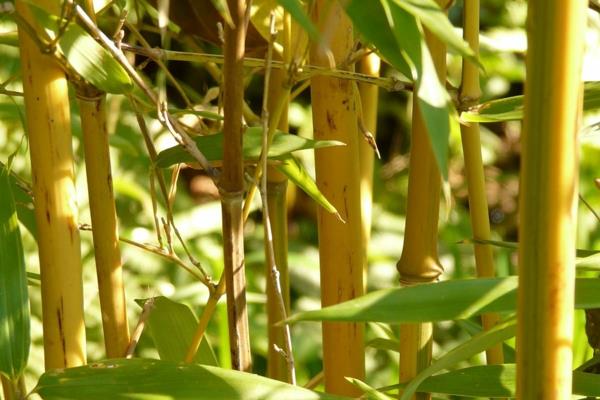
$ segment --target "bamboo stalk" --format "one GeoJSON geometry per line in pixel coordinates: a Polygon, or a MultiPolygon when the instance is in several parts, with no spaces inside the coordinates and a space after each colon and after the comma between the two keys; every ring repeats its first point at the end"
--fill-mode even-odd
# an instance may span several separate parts
{"type": "Polygon", "coordinates": [[[242,0],[227,0],[235,28],[231,28],[227,23],[224,28],[224,56],[225,60],[223,69],[224,141],[223,167],[220,182],[223,228],[225,272],[232,365],[235,370],[251,371],[251,356],[245,291],[246,287],[244,260],[242,205],[244,188],[242,142],[242,116],[243,88],[242,81],[246,31],[248,20],[246,2],[242,0]]]}
{"type": "MultiPolygon", "coordinates": [[[[367,141],[361,140],[359,146],[360,172],[361,209],[362,223],[362,241],[365,253],[364,258],[364,283],[366,288],[368,246],[370,241],[371,233],[372,209],[374,158],[374,151],[367,141]]],[[[358,84],[362,107],[362,117],[364,126],[375,138],[377,123],[378,93],[378,86],[363,83],[358,84]]],[[[379,76],[380,60],[376,54],[372,53],[359,61],[359,71],[366,75],[375,77],[379,76]]]]}
{"type": "Polygon", "coordinates": [[[79,101],[84,147],[93,239],[105,345],[107,358],[123,357],[130,340],[122,272],[121,256],[119,246],[117,218],[113,190],[108,138],[108,133],[106,129],[106,94],[89,93],[85,96],[80,92],[79,101]]]}
{"type": "MultiPolygon", "coordinates": [[[[322,192],[336,207],[346,223],[329,213],[318,211],[319,250],[321,274],[321,298],[323,307],[361,296],[363,292],[363,249],[361,239],[361,225],[358,136],[356,107],[352,82],[335,78],[316,76],[311,79],[311,91],[314,133],[316,140],[335,139],[347,144],[343,147],[316,150],[315,155],[317,184],[322,192]]],[[[325,389],[329,393],[352,396],[361,395],[360,391],[346,381],[345,377],[364,378],[364,325],[357,323],[323,323],[323,357],[325,389]]],[[[337,65],[350,54],[354,42],[352,26],[339,3],[331,3],[326,0],[319,0],[314,3],[313,18],[323,30],[328,30],[322,35],[330,40],[327,45],[337,65]]],[[[310,55],[312,64],[319,66],[330,66],[329,59],[319,44],[313,44],[310,55]]]]}
{"type": "MultiPolygon", "coordinates": [[[[278,270],[281,290],[281,294],[278,293],[274,280],[270,279],[271,269],[268,265],[266,270],[267,282],[266,292],[267,298],[268,343],[267,366],[267,377],[291,383],[293,379],[285,359],[276,349],[286,349],[286,327],[274,325],[286,317],[282,314],[278,297],[282,297],[286,316],[290,314],[289,272],[288,261],[287,191],[288,185],[287,177],[271,165],[267,169],[267,199],[269,220],[271,225],[274,262],[278,270]]],[[[267,102],[268,115],[277,114],[277,108],[282,107],[280,115],[274,115],[270,123],[276,125],[278,129],[284,132],[288,132],[288,103],[290,88],[288,87],[286,70],[280,69],[271,69],[267,102]]],[[[291,26],[290,16],[286,13],[284,17],[284,28],[282,33],[283,55],[284,61],[289,63],[291,52],[291,26]]],[[[269,244],[265,239],[265,254],[269,253],[269,244]]]]}
{"type": "MultiPolygon", "coordinates": [[[[441,175],[434,156],[428,133],[420,112],[417,96],[413,96],[412,135],[408,189],[407,207],[403,249],[397,267],[402,285],[408,286],[436,281],[443,270],[438,260],[437,243],[441,181],[441,175]]],[[[401,324],[400,329],[400,383],[404,383],[415,377],[419,372],[430,364],[431,360],[433,327],[431,323],[421,324],[401,324]]],[[[446,74],[446,52],[445,45],[426,30],[425,37],[440,81],[444,82],[446,74]]],[[[430,399],[430,395],[426,393],[419,393],[413,398],[420,399],[430,399]]]]}
{"type": "MultiPolygon", "coordinates": [[[[37,226],[41,278],[45,365],[46,369],[71,367],[85,364],[85,328],[83,316],[83,297],[80,244],[77,220],[77,210],[71,142],[70,115],[67,84],[64,73],[52,57],[41,53],[36,44],[25,32],[19,29],[19,37],[28,134],[32,169],[34,201],[37,226]]],[[[36,26],[25,1],[17,1],[16,6],[18,11],[31,25],[36,26]]],[[[59,13],[59,1],[45,0],[36,4],[55,13],[59,13]]]]}
{"type": "MultiPolygon", "coordinates": [[[[461,125],[461,135],[465,164],[465,175],[468,188],[469,208],[474,239],[481,240],[491,240],[488,205],[486,197],[484,169],[481,152],[481,144],[479,126],[476,122],[468,125],[461,125]]],[[[463,58],[462,81],[459,94],[460,103],[466,106],[471,106],[477,104],[481,95],[478,66],[463,58]]],[[[477,56],[479,50],[479,0],[464,0],[464,38],[477,56]]],[[[482,277],[495,277],[495,270],[492,246],[488,244],[475,243],[474,248],[477,276],[482,277]]],[[[502,364],[504,357],[501,343],[486,350],[487,364],[502,364]]],[[[498,323],[500,318],[498,314],[486,314],[481,317],[484,330],[489,330],[498,323]]]]}
{"type": "Polygon", "coordinates": [[[578,178],[578,150],[577,137],[582,107],[582,86],[581,77],[587,2],[583,0],[565,1],[553,0],[549,1],[531,0],[528,5],[528,52],[526,61],[527,75],[525,86],[525,108],[522,137],[521,190],[519,206],[520,224],[517,354],[517,398],[522,399],[570,399],[572,375],[572,337],[575,269],[576,213],[578,178]]]}

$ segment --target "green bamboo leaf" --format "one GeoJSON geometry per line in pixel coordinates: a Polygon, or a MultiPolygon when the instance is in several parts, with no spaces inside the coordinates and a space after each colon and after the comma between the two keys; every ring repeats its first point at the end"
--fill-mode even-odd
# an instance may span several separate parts
{"type": "MultiPolygon", "coordinates": [[[[512,364],[505,364],[501,365],[474,366],[428,377],[419,385],[418,392],[424,392],[471,397],[504,398],[514,398],[516,391],[516,366],[512,364]]],[[[572,393],[576,395],[595,398],[600,396],[600,381],[597,374],[574,371],[572,393]]]]}
{"type": "Polygon", "coordinates": [[[276,168],[281,172],[286,175],[289,180],[299,187],[315,201],[327,211],[336,215],[341,218],[337,210],[320,191],[316,183],[297,159],[292,156],[290,156],[281,163],[276,165],[276,168]]]}
{"type": "MultiPolygon", "coordinates": [[[[344,145],[343,143],[336,141],[317,141],[283,133],[284,132],[275,132],[269,151],[268,158],[272,160],[284,160],[293,152],[308,149],[315,149],[325,147],[344,145]]],[[[194,140],[200,151],[202,152],[209,162],[213,162],[222,160],[223,152],[223,133],[219,132],[215,134],[195,137],[194,140]]],[[[243,148],[244,158],[250,160],[258,160],[262,149],[262,139],[263,129],[260,127],[248,127],[244,135],[243,148]]],[[[161,168],[165,168],[178,163],[190,163],[195,161],[191,155],[187,152],[183,146],[178,145],[162,151],[158,155],[156,161],[157,166],[161,168]]]]}
{"type": "Polygon", "coordinates": [[[379,400],[392,400],[392,398],[372,387],[366,383],[358,379],[354,378],[346,378],[347,380],[362,391],[365,393],[360,399],[379,400]]]}
{"type": "MultiPolygon", "coordinates": [[[[18,217],[19,220],[27,230],[31,233],[33,237],[37,239],[37,227],[34,210],[33,200],[30,193],[28,184],[11,172],[9,175],[9,183],[14,199],[18,217]]],[[[4,164],[0,163],[0,169],[4,170],[6,168],[4,164]]]]}
{"type": "Polygon", "coordinates": [[[29,353],[30,341],[30,326],[27,281],[27,276],[15,202],[10,184],[8,168],[0,167],[0,304],[0,372],[13,381],[20,376],[26,365],[29,353]]]}
{"type": "Polygon", "coordinates": [[[445,88],[440,81],[421,28],[415,17],[399,6],[392,0],[380,0],[385,9],[389,24],[400,47],[406,51],[408,62],[413,72],[413,78],[416,82],[419,110],[428,132],[437,163],[443,178],[447,181],[448,145],[450,133],[450,98],[445,88]]]}
{"type": "Polygon", "coordinates": [[[380,1],[349,0],[343,3],[347,14],[352,21],[355,28],[367,41],[375,46],[382,57],[390,64],[409,79],[413,79],[413,73],[405,58],[405,54],[398,44],[386,17],[386,13],[380,1]]]}
{"type": "Polygon", "coordinates": [[[11,31],[13,32],[1,32],[0,35],[0,44],[5,45],[7,45],[13,47],[18,47],[19,43],[18,42],[18,36],[16,31],[11,31]]]}
{"type": "Polygon", "coordinates": [[[113,58],[111,54],[98,43],[81,27],[75,23],[69,22],[63,32],[60,27],[64,22],[56,16],[50,14],[40,7],[28,1],[29,6],[38,23],[44,28],[50,39],[55,39],[60,32],[58,40],[58,50],[65,58],[70,66],[85,80],[100,90],[109,93],[121,94],[131,91],[133,87],[133,82],[121,65],[113,58]]]}
{"type": "MultiPolygon", "coordinates": [[[[151,299],[137,300],[138,305],[142,306],[148,301],[152,301],[152,308],[148,320],[148,326],[161,360],[177,362],[183,362],[198,325],[198,321],[192,311],[187,305],[175,302],[163,296],[159,296],[151,299]]],[[[202,340],[194,361],[199,364],[214,366],[218,366],[218,362],[206,335],[202,340]]]]}
{"type": "Polygon", "coordinates": [[[308,35],[311,40],[316,41],[320,41],[320,34],[318,30],[312,22],[305,11],[302,3],[298,0],[277,0],[277,3],[283,7],[290,15],[304,30],[308,35]]]}
{"type": "MultiPolygon", "coordinates": [[[[514,120],[519,120],[523,118],[523,96],[514,96],[506,98],[488,101],[468,111],[461,113],[460,118],[462,122],[494,122],[514,120]]],[[[586,82],[584,85],[584,96],[583,107],[584,111],[591,111],[600,109],[600,82],[586,82]]]]}
{"type": "MultiPolygon", "coordinates": [[[[288,318],[289,323],[305,320],[320,321],[348,321],[398,323],[421,322],[464,319],[489,312],[514,312],[516,308],[516,292],[518,281],[516,276],[502,278],[487,278],[460,280],[454,280],[408,287],[380,290],[368,294],[359,298],[317,310],[303,312],[288,318]]],[[[575,307],[579,309],[600,308],[600,278],[577,278],[576,285],[575,307]]]]}
{"type": "Polygon", "coordinates": [[[208,399],[215,400],[273,400],[286,399],[293,400],[342,399],[344,398],[311,391],[303,388],[249,373],[192,364],[179,364],[160,360],[132,359],[126,360],[109,360],[80,367],[50,371],[42,375],[34,392],[38,394],[45,400],[165,400],[169,399],[186,400],[208,399]]]}
{"type": "Polygon", "coordinates": [[[516,332],[516,319],[513,318],[498,324],[491,329],[476,335],[467,341],[456,347],[445,354],[426,368],[421,371],[404,389],[400,400],[409,400],[423,381],[435,374],[475,355],[496,344],[515,336],[516,332]]]}
{"type": "Polygon", "coordinates": [[[475,55],[470,47],[456,31],[445,13],[434,0],[392,0],[396,5],[400,7],[420,21],[427,29],[433,33],[436,37],[447,45],[449,49],[462,56],[468,58],[477,63],[475,55]]]}
{"type": "MultiPolygon", "coordinates": [[[[456,323],[466,331],[469,335],[473,336],[483,331],[481,325],[477,323],[470,320],[457,320],[456,323]]],[[[512,363],[516,362],[516,352],[514,348],[504,342],[503,345],[504,363],[512,363]]]]}

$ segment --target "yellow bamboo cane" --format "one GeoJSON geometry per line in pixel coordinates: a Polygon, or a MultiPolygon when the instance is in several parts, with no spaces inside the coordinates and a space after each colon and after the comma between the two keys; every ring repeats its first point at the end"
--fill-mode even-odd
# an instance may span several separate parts
{"type": "MultiPolygon", "coordinates": [[[[437,244],[441,183],[441,176],[433,152],[428,133],[420,112],[417,97],[413,96],[412,132],[407,207],[404,240],[402,254],[397,266],[402,284],[406,286],[435,281],[443,271],[438,259],[437,244]]],[[[404,383],[415,377],[419,372],[430,364],[431,360],[433,327],[431,323],[421,324],[401,324],[400,329],[400,382],[404,383]]],[[[426,31],[426,39],[438,76],[445,83],[446,71],[446,53],[445,44],[426,31]]],[[[416,394],[415,399],[430,399],[430,394],[416,394]]]]}
{"type": "MultiPolygon", "coordinates": [[[[67,83],[63,71],[51,57],[43,54],[26,32],[19,28],[19,39],[25,100],[27,128],[31,159],[35,212],[38,231],[38,241],[41,276],[45,369],[72,367],[86,363],[81,258],[71,140],[70,115],[67,83]]],[[[16,1],[17,10],[30,25],[36,26],[25,1],[16,1]]],[[[36,4],[56,14],[60,13],[59,1],[45,0],[36,4]]]]}
{"type": "MultiPolygon", "coordinates": [[[[365,252],[364,260],[365,259],[364,283],[366,287],[367,265],[367,252],[371,235],[373,183],[374,159],[374,151],[367,141],[361,140],[359,145],[360,169],[361,212],[362,218],[362,241],[365,252]]],[[[362,107],[362,122],[365,128],[374,136],[376,135],[378,99],[378,86],[362,82],[358,83],[362,107]]],[[[369,76],[379,76],[380,60],[378,56],[373,53],[363,58],[359,63],[359,72],[369,76]]]]}
{"type": "Polygon", "coordinates": [[[578,177],[578,148],[577,139],[581,107],[581,73],[584,45],[587,1],[531,0],[528,5],[528,52],[526,60],[527,78],[525,85],[525,108],[522,137],[521,188],[519,205],[520,225],[517,351],[517,398],[522,399],[570,399],[572,375],[572,340],[575,264],[576,216],[578,177]]]}
{"type": "Polygon", "coordinates": [[[106,355],[110,358],[122,357],[125,353],[129,343],[129,333],[122,273],[121,255],[119,246],[117,218],[114,198],[106,121],[105,94],[93,93],[79,93],[80,112],[83,135],[88,189],[94,246],[106,355]]]}
{"type": "MultiPolygon", "coordinates": [[[[317,183],[321,191],[338,209],[345,223],[329,213],[318,211],[319,250],[321,274],[321,299],[324,307],[360,296],[363,292],[362,276],[363,272],[363,249],[361,239],[361,230],[358,134],[356,107],[352,82],[328,77],[315,77],[310,80],[315,140],[334,139],[347,143],[344,147],[317,150],[315,154],[317,183]]],[[[355,396],[360,395],[360,391],[346,381],[345,377],[364,378],[364,326],[356,323],[323,323],[323,359],[326,391],[335,394],[355,396]]],[[[339,4],[325,0],[317,0],[314,5],[314,20],[318,22],[335,65],[346,59],[350,53],[354,42],[352,25],[339,4]]],[[[313,44],[310,56],[313,65],[330,67],[330,60],[319,44],[313,44]]]]}
{"type": "MultiPolygon", "coordinates": [[[[485,187],[485,180],[481,150],[480,132],[478,123],[473,123],[468,125],[461,125],[461,134],[465,165],[465,174],[468,187],[469,208],[474,239],[490,240],[490,228],[488,208],[485,187]]],[[[468,107],[477,104],[481,95],[478,66],[465,59],[463,60],[462,81],[459,95],[461,104],[468,107]]],[[[476,54],[478,54],[479,44],[479,0],[464,0],[464,38],[476,54]]],[[[475,243],[474,249],[477,273],[478,277],[495,277],[495,270],[492,249],[491,245],[475,243]]],[[[499,344],[486,350],[488,364],[503,364],[502,344],[499,344]]],[[[499,319],[498,314],[486,314],[481,317],[484,330],[488,330],[498,323],[499,319]]]]}

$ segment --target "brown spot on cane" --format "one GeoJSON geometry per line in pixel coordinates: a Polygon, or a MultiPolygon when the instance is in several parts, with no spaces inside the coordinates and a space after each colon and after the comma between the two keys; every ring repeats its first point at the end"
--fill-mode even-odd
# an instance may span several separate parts
{"type": "Polygon", "coordinates": [[[327,121],[328,125],[331,130],[335,130],[336,128],[335,119],[334,121],[333,115],[329,112],[331,111],[327,111],[326,114],[327,121]]]}

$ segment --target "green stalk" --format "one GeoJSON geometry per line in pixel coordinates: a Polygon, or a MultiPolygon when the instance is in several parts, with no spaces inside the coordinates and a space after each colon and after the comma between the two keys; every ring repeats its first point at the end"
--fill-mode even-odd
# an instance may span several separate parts
{"type": "MultiPolygon", "coordinates": [[[[468,188],[469,208],[474,239],[481,240],[491,240],[488,206],[486,197],[484,169],[481,152],[481,146],[479,126],[476,122],[469,125],[461,125],[461,134],[465,165],[465,175],[468,188]]],[[[477,104],[481,95],[478,66],[465,59],[463,60],[462,81],[459,96],[461,104],[469,107],[477,104]]],[[[464,38],[477,56],[479,50],[479,0],[464,0],[464,38]]],[[[495,270],[492,247],[488,244],[475,243],[474,248],[476,267],[478,277],[495,277],[495,270]]],[[[486,350],[487,364],[503,364],[503,358],[502,343],[486,350]]],[[[484,330],[489,330],[499,322],[499,314],[486,314],[481,317],[484,330]]]]}
{"type": "MultiPolygon", "coordinates": [[[[336,78],[320,76],[311,78],[311,96],[315,139],[320,140],[332,139],[344,142],[347,146],[315,150],[316,178],[319,188],[338,210],[345,223],[332,214],[318,210],[318,223],[322,305],[327,306],[361,296],[363,292],[363,259],[364,255],[361,231],[360,185],[357,115],[353,82],[336,78]]],[[[361,391],[347,382],[345,377],[364,378],[364,326],[359,323],[339,323],[323,322],[323,362],[325,390],[330,393],[351,396],[359,396],[361,391]]],[[[328,57],[319,43],[313,44],[310,55],[312,64],[319,66],[330,66],[330,60],[337,65],[346,60],[352,49],[354,42],[352,25],[339,3],[326,0],[319,0],[314,3],[313,17],[329,40],[326,45],[333,60],[328,57]]]]}
{"type": "Polygon", "coordinates": [[[578,147],[577,138],[582,106],[582,89],[581,74],[584,46],[587,1],[531,0],[528,5],[528,52],[526,62],[527,74],[522,138],[521,189],[519,209],[520,223],[517,353],[517,398],[522,399],[570,399],[572,374],[572,339],[575,267],[576,211],[578,187],[578,147]]]}
{"type": "MultiPolygon", "coordinates": [[[[439,211],[441,188],[441,176],[433,152],[428,133],[420,112],[417,97],[413,95],[412,135],[406,219],[402,254],[397,266],[402,285],[408,286],[436,281],[443,270],[438,259],[437,246],[439,211]]],[[[405,383],[409,381],[430,364],[433,338],[433,327],[431,323],[421,324],[401,324],[400,329],[400,383],[405,383]]],[[[426,40],[440,81],[445,82],[446,72],[446,49],[442,42],[426,31],[426,40]]],[[[415,396],[416,399],[430,399],[430,394],[420,393],[415,396]]]]}
{"type": "Polygon", "coordinates": [[[244,91],[242,80],[246,30],[247,25],[246,4],[245,0],[227,0],[235,28],[225,24],[224,33],[223,101],[225,118],[223,127],[224,141],[223,168],[219,183],[220,187],[222,211],[224,249],[224,270],[226,286],[232,367],[237,370],[250,371],[252,367],[246,298],[246,284],[244,260],[243,223],[242,210],[244,187],[242,143],[243,139],[242,122],[242,110],[244,91]]]}

